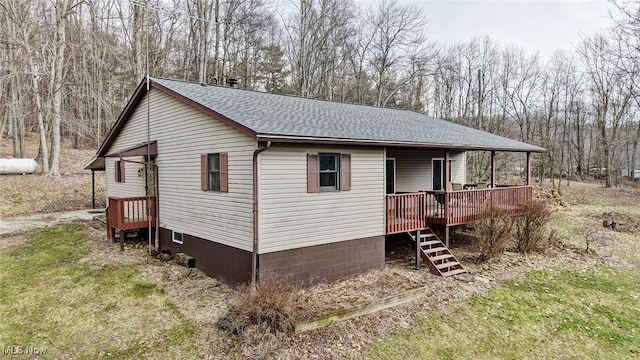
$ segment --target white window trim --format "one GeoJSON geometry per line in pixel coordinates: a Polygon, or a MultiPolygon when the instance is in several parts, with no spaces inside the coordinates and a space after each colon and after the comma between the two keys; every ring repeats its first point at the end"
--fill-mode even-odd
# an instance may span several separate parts
{"type": "Polygon", "coordinates": [[[174,243],[183,244],[184,240],[184,234],[176,231],[172,230],[172,240],[174,243]],[[176,234],[180,234],[180,236],[181,240],[176,240],[176,234]]]}
{"type": "Polygon", "coordinates": [[[318,153],[318,184],[319,192],[329,192],[327,193],[336,192],[340,192],[341,190],[340,184],[341,178],[340,179],[341,165],[341,153],[324,152],[322,153],[318,153]],[[335,170],[336,178],[336,187],[330,186],[322,186],[321,183],[320,178],[323,173],[320,169],[321,157],[322,155],[326,155],[335,156],[336,160],[336,172],[335,170]]]}

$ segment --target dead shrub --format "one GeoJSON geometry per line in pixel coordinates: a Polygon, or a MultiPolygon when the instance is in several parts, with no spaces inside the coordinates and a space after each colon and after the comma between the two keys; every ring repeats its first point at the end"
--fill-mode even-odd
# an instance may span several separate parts
{"type": "Polygon", "coordinates": [[[292,320],[294,297],[297,289],[295,285],[285,279],[279,278],[274,274],[261,274],[259,283],[254,290],[249,284],[239,287],[237,300],[231,306],[226,315],[217,321],[218,327],[233,334],[241,336],[246,344],[258,344],[266,338],[271,338],[290,333],[294,327],[292,320]]]}
{"type": "Polygon", "coordinates": [[[489,260],[502,253],[507,247],[512,238],[515,221],[508,211],[493,207],[486,211],[482,219],[475,224],[474,229],[474,234],[479,242],[479,259],[481,262],[489,260]]]}
{"type": "Polygon", "coordinates": [[[551,220],[552,210],[540,201],[533,201],[533,202],[522,204],[519,209],[521,214],[515,218],[516,226],[516,232],[515,236],[516,242],[516,251],[523,253],[529,253],[543,250],[549,246],[550,235],[549,230],[549,224],[551,220]]]}

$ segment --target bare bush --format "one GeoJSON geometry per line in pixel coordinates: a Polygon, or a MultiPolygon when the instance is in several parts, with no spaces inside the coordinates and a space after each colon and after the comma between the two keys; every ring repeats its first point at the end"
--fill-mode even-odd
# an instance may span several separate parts
{"type": "Polygon", "coordinates": [[[515,222],[509,212],[498,208],[492,207],[486,211],[482,219],[475,224],[474,231],[475,235],[479,240],[480,261],[486,261],[503,252],[512,238],[515,222]]]}
{"type": "Polygon", "coordinates": [[[529,253],[543,250],[549,246],[550,235],[549,230],[549,224],[551,220],[552,210],[540,201],[533,201],[533,202],[522,204],[519,208],[521,215],[515,218],[516,231],[515,235],[516,243],[516,251],[523,253],[529,253]]]}
{"type": "Polygon", "coordinates": [[[271,338],[290,333],[293,329],[294,325],[292,321],[293,304],[297,286],[286,280],[278,277],[274,274],[267,273],[261,274],[258,286],[254,289],[247,284],[238,289],[238,297],[225,316],[217,321],[218,328],[226,330],[233,334],[241,336],[247,345],[259,344],[266,338],[271,338]]]}

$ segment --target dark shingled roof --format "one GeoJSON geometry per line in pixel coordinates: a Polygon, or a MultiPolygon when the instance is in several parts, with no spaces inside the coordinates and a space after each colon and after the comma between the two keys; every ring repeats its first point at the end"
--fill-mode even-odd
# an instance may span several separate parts
{"type": "Polygon", "coordinates": [[[403,144],[408,143],[415,145],[475,149],[485,149],[540,152],[543,148],[531,145],[411,111],[321,100],[217,86],[211,86],[182,81],[155,78],[151,78],[152,82],[180,95],[189,100],[197,103],[256,133],[258,137],[316,138],[349,141],[365,141],[375,143],[403,144]]]}

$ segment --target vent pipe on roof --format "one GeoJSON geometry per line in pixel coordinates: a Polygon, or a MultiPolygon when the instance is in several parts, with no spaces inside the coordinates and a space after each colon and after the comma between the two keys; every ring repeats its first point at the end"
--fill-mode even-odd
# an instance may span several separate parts
{"type": "Polygon", "coordinates": [[[235,78],[231,78],[227,79],[227,85],[232,88],[237,88],[238,86],[239,80],[235,78]]]}

